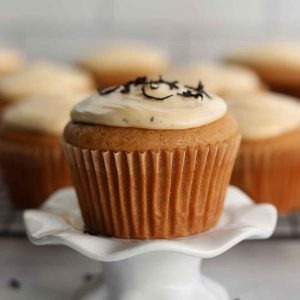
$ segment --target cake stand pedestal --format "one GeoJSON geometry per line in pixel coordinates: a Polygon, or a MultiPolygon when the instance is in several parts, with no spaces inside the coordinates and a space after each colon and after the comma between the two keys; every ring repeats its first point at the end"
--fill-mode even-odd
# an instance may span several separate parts
{"type": "Polygon", "coordinates": [[[78,205],[76,195],[73,188],[62,189],[53,194],[40,209],[24,211],[24,219],[29,239],[36,245],[65,245],[98,262],[102,262],[102,273],[92,284],[89,289],[76,295],[74,299],[87,300],[179,300],[183,299],[192,300],[229,300],[228,294],[222,286],[203,275],[201,271],[201,265],[202,259],[218,256],[245,239],[266,239],[273,233],[276,224],[277,216],[275,208],[269,204],[255,204],[242,192],[234,187],[229,187],[226,197],[224,210],[220,220],[216,226],[209,231],[188,237],[166,240],[131,240],[110,238],[91,235],[83,232],[84,226],[78,205]]]}

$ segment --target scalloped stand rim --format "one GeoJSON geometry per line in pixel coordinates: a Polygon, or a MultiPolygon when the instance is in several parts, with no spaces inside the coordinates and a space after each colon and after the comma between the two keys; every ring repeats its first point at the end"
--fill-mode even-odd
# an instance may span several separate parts
{"type": "Polygon", "coordinates": [[[36,245],[48,245],[59,244],[67,246],[92,259],[102,262],[103,271],[100,276],[87,291],[80,291],[74,299],[87,300],[151,300],[155,299],[166,300],[188,299],[193,300],[230,300],[226,290],[220,285],[202,275],[201,268],[202,259],[218,256],[245,239],[264,239],[269,237],[275,229],[277,214],[275,208],[271,205],[266,204],[258,205],[253,203],[245,194],[235,187],[229,187],[226,198],[224,211],[220,220],[216,226],[207,232],[188,237],[169,240],[126,240],[92,236],[83,232],[83,224],[75,193],[73,188],[62,189],[53,194],[39,210],[27,210],[24,214],[24,219],[29,239],[36,245]]]}

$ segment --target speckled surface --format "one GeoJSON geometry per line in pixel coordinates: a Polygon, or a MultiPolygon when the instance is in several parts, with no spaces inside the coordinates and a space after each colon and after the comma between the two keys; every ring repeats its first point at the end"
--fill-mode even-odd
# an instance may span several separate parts
{"type": "MultiPolygon", "coordinates": [[[[47,246],[39,247],[31,245],[27,239],[13,238],[1,238],[0,243],[1,250],[0,263],[0,300],[38,300],[42,299],[49,300],[71,300],[78,289],[86,287],[96,274],[100,271],[101,267],[94,262],[65,247],[57,246],[47,246]],[[21,287],[13,289],[10,284],[11,279],[16,279],[21,287]],[[31,296],[35,293],[36,297],[31,296]]],[[[299,300],[300,272],[300,262],[299,258],[300,248],[300,242],[296,240],[270,240],[266,241],[250,241],[244,242],[219,257],[204,261],[203,272],[207,275],[223,284],[228,290],[232,299],[247,300],[299,300]]]]}

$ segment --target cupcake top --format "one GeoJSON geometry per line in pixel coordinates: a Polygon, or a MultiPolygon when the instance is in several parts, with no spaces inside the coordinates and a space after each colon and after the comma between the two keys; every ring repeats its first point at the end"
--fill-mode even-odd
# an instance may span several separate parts
{"type": "Polygon", "coordinates": [[[102,125],[121,127],[129,127],[151,129],[183,129],[199,127],[217,120],[223,117],[227,110],[225,102],[220,98],[206,92],[201,83],[194,87],[190,87],[180,84],[176,81],[166,81],[161,78],[157,80],[149,80],[145,77],[140,77],[121,86],[116,86],[100,90],[89,98],[75,106],[71,113],[71,118],[73,122],[102,125]]]}
{"type": "Polygon", "coordinates": [[[19,71],[13,74],[0,79],[0,94],[8,101],[12,100],[17,100],[21,98],[37,95],[50,95],[83,93],[90,91],[93,87],[93,82],[89,75],[84,72],[64,66],[45,62],[38,62],[26,66],[19,71]]]}
{"type": "Polygon", "coordinates": [[[274,42],[271,43],[238,51],[239,52],[234,53],[226,59],[229,62],[250,67],[258,73],[261,78],[271,85],[277,85],[290,86],[299,85],[300,81],[300,43],[294,43],[274,42]]]}
{"type": "Polygon", "coordinates": [[[254,140],[265,139],[275,137],[300,127],[300,105],[299,100],[285,95],[274,93],[266,92],[264,93],[253,93],[234,95],[230,96],[227,100],[228,110],[238,121],[243,139],[250,140],[254,140]]]}
{"type": "Polygon", "coordinates": [[[23,58],[21,54],[16,51],[8,49],[0,49],[0,77],[7,75],[16,71],[23,65],[23,58]]]}
{"type": "Polygon", "coordinates": [[[58,96],[43,96],[43,98],[37,96],[25,99],[23,101],[12,104],[5,109],[2,116],[2,122],[5,127],[13,129],[42,133],[59,136],[62,134],[64,127],[70,118],[70,111],[75,104],[87,97],[87,94],[80,94],[82,95],[70,96],[71,95],[65,96],[60,95],[58,96]]]}
{"type": "Polygon", "coordinates": [[[165,54],[161,51],[148,47],[137,45],[121,45],[119,46],[109,47],[90,55],[82,60],[79,64],[90,70],[97,72],[97,71],[106,72],[129,72],[131,71],[138,72],[138,71],[143,72],[140,75],[148,73],[154,73],[163,71],[167,68],[168,64],[168,60],[165,54]]]}
{"type": "Polygon", "coordinates": [[[208,63],[198,63],[175,69],[165,75],[167,79],[172,79],[177,78],[181,82],[188,85],[197,85],[199,78],[200,78],[207,89],[216,94],[223,96],[229,93],[255,91],[261,89],[262,83],[256,74],[252,71],[246,68],[241,67],[207,62],[208,63]]]}
{"type": "Polygon", "coordinates": [[[229,56],[226,60],[238,63],[243,63],[251,66],[260,65],[268,65],[272,66],[274,64],[277,66],[288,66],[293,69],[294,68],[300,68],[300,43],[274,42],[272,42],[267,44],[254,47],[250,47],[246,49],[238,51],[229,56]]]}

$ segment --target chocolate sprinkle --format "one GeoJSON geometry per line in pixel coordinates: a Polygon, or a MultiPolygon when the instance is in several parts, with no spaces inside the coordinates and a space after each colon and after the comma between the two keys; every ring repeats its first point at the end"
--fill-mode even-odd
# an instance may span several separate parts
{"type": "Polygon", "coordinates": [[[99,87],[97,90],[100,95],[106,95],[111,93],[115,91],[119,88],[119,86],[115,86],[115,87],[100,89],[99,87]]]}
{"type": "Polygon", "coordinates": [[[135,86],[139,85],[143,85],[147,84],[147,77],[143,76],[144,77],[139,77],[135,80],[130,81],[123,85],[123,90],[122,88],[121,93],[129,93],[130,91],[130,89],[131,85],[135,85],[135,86]]]}
{"type": "Polygon", "coordinates": [[[186,91],[188,92],[190,91],[189,95],[183,95],[181,96],[188,97],[192,97],[196,98],[201,97],[203,100],[203,96],[205,96],[210,99],[211,99],[210,95],[204,90],[204,87],[201,81],[200,80],[196,88],[186,85],[185,87],[190,90],[186,91]]]}
{"type": "MultiPolygon", "coordinates": [[[[123,88],[119,91],[124,94],[130,93],[131,86],[133,85],[135,86],[142,85],[142,92],[145,97],[151,99],[158,100],[162,101],[169,98],[173,96],[173,94],[168,95],[164,97],[157,97],[147,94],[145,88],[147,85],[152,89],[159,89],[160,84],[164,84],[168,85],[170,90],[179,90],[178,81],[170,81],[164,80],[160,75],[158,80],[148,80],[146,76],[138,77],[137,79],[129,81],[121,86],[123,88]]],[[[211,98],[209,94],[205,91],[203,85],[200,81],[196,87],[185,86],[186,91],[179,92],[176,94],[183,97],[199,99],[199,96],[202,100],[204,96],[211,98]]],[[[114,87],[102,89],[98,89],[99,95],[106,95],[111,93],[117,90],[120,86],[116,86],[114,87]]],[[[127,121],[123,120],[125,122],[127,121]]]]}
{"type": "Polygon", "coordinates": [[[152,80],[149,82],[151,87],[151,84],[155,84],[158,85],[164,83],[162,84],[167,84],[171,90],[176,89],[178,89],[179,88],[177,84],[178,84],[178,81],[167,81],[162,78],[162,76],[159,76],[159,79],[155,81],[152,80]]]}
{"type": "Polygon", "coordinates": [[[9,285],[12,289],[20,289],[21,287],[21,283],[19,282],[20,281],[14,278],[12,278],[11,280],[10,278],[9,285]]]}
{"type": "Polygon", "coordinates": [[[150,119],[151,123],[152,122],[154,121],[154,117],[153,115],[150,119]]]}
{"type": "Polygon", "coordinates": [[[162,97],[158,98],[160,97],[155,97],[147,94],[145,90],[145,86],[142,87],[142,92],[144,96],[148,98],[158,100],[162,100],[160,101],[164,100],[173,96],[173,94],[165,96],[166,97],[162,97]]]}
{"type": "Polygon", "coordinates": [[[84,274],[83,279],[85,282],[90,282],[91,281],[95,278],[95,274],[87,273],[88,274],[84,274]]]}
{"type": "Polygon", "coordinates": [[[204,90],[204,87],[201,81],[199,81],[198,86],[196,88],[189,86],[184,86],[188,89],[189,89],[188,91],[181,93],[183,94],[178,93],[178,95],[181,95],[185,97],[192,97],[196,98],[201,97],[203,100],[204,95],[210,99],[211,99],[210,95],[204,90]],[[186,95],[183,95],[184,94],[186,95]]]}

